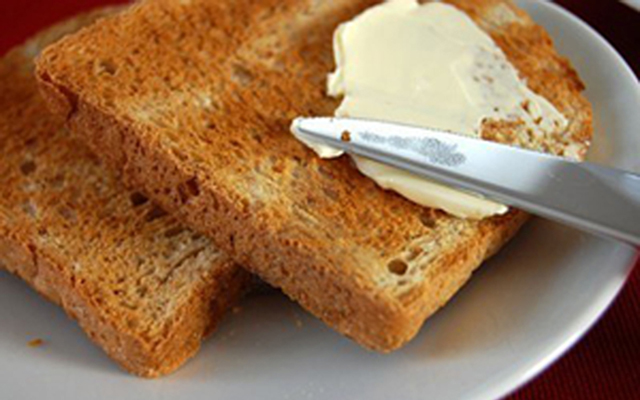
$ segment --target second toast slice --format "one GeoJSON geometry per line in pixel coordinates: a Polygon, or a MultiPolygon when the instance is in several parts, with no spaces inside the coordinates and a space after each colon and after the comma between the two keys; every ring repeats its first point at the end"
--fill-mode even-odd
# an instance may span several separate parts
{"type": "Polygon", "coordinates": [[[115,10],[107,9],[73,18],[46,30],[0,59],[0,266],[22,278],[44,296],[60,305],[107,354],[131,373],[147,377],[154,377],[172,372],[198,351],[202,340],[212,332],[225,313],[249,287],[249,275],[203,237],[187,229],[137,192],[125,190],[118,181],[82,144],[70,138],[61,120],[51,116],[38,92],[33,72],[33,59],[44,46],[91,23],[101,16],[114,14],[115,10]]]}

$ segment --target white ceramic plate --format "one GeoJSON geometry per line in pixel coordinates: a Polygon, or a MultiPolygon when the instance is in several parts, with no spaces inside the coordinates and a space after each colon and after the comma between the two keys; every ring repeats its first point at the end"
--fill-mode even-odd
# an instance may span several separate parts
{"type": "Polygon", "coordinates": [[[622,0],[624,3],[635,9],[635,10],[640,11],[640,0],[622,0]]]}
{"type": "MultiPolygon", "coordinates": [[[[370,353],[324,326],[276,293],[247,299],[241,312],[229,317],[214,338],[206,343],[201,353],[176,374],[157,381],[140,380],[122,372],[57,308],[40,298],[25,285],[5,273],[0,273],[0,397],[7,399],[142,399],[246,399],[256,397],[267,399],[343,398],[356,399],[494,399],[507,394],[543,370],[576,342],[607,308],[621,288],[636,258],[631,248],[585,235],[544,221],[534,221],[508,247],[478,272],[470,284],[439,314],[427,322],[420,335],[402,351],[386,356],[370,353]],[[45,346],[32,349],[25,344],[32,338],[45,338],[45,346]]],[[[595,107],[596,133],[594,160],[639,172],[640,138],[635,134],[640,123],[640,93],[635,76],[616,53],[595,31],[553,4],[527,1],[521,5],[554,36],[559,50],[570,58],[589,87],[587,95],[595,107]]]]}

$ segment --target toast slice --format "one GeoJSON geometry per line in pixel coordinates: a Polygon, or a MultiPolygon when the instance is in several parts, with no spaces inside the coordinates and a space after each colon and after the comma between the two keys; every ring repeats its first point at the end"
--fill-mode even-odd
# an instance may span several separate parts
{"type": "Polygon", "coordinates": [[[79,143],[70,139],[62,127],[64,121],[50,116],[38,92],[33,72],[33,58],[44,46],[114,10],[103,10],[74,18],[42,32],[21,46],[9,52],[0,62],[0,266],[22,278],[47,298],[61,305],[105,352],[125,369],[137,375],[153,377],[172,372],[197,352],[204,337],[211,333],[227,308],[236,301],[248,286],[249,276],[206,239],[186,229],[138,193],[124,190],[113,176],[79,143]]]}
{"type": "MultiPolygon", "coordinates": [[[[335,329],[367,347],[384,352],[396,349],[414,337],[425,320],[452,297],[480,264],[508,241],[528,217],[516,209],[503,216],[477,221],[457,219],[438,211],[420,207],[394,194],[382,190],[362,175],[345,158],[335,161],[321,160],[289,134],[290,121],[296,116],[332,115],[339,101],[325,96],[326,75],[333,70],[332,35],[337,26],[377,2],[369,0],[189,0],[143,0],[125,13],[105,20],[48,48],[38,61],[37,76],[50,109],[65,120],[108,164],[122,172],[126,183],[141,190],[200,233],[206,234],[238,262],[284,292],[335,329]]],[[[508,0],[449,0],[473,18],[497,42],[534,91],[550,100],[570,121],[568,129],[538,138],[520,123],[488,120],[483,127],[483,137],[562,155],[568,152],[584,155],[592,132],[590,105],[581,94],[584,87],[569,62],[557,54],[547,33],[508,0]]]]}

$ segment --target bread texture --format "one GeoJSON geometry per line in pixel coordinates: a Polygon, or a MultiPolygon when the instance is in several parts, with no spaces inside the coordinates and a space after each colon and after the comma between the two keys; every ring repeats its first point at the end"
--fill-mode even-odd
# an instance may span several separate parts
{"type": "Polygon", "coordinates": [[[146,377],[154,377],[172,372],[197,352],[204,337],[210,334],[227,309],[240,297],[249,284],[249,275],[213,246],[208,239],[185,228],[141,195],[124,189],[116,178],[80,143],[71,139],[63,128],[64,120],[51,116],[39,94],[33,72],[33,59],[43,47],[104,15],[114,13],[115,9],[106,9],[73,18],[40,33],[34,38],[6,54],[0,61],[0,266],[22,278],[48,299],[60,305],[108,355],[129,372],[146,377]]]}
{"type": "MultiPolygon", "coordinates": [[[[331,161],[321,160],[288,133],[293,117],[332,115],[339,102],[325,95],[326,75],[333,70],[332,36],[335,28],[377,2],[366,0],[189,0],[146,0],[120,15],[105,20],[48,48],[38,62],[38,80],[50,109],[67,120],[69,127],[83,137],[100,157],[123,174],[126,184],[139,189],[196,230],[207,235],[238,262],[284,292],[329,325],[368,348],[384,352],[395,350],[414,337],[425,320],[446,303],[463,285],[480,264],[504,245],[528,218],[521,210],[479,221],[457,219],[439,211],[423,208],[380,188],[359,173],[347,158],[331,161]]],[[[518,123],[487,120],[483,126],[483,137],[562,155],[567,151],[583,156],[592,133],[590,105],[580,93],[585,88],[567,60],[556,54],[550,37],[514,4],[504,0],[459,0],[450,2],[464,11],[492,36],[534,91],[550,100],[570,121],[568,129],[540,138],[518,123]]]]}

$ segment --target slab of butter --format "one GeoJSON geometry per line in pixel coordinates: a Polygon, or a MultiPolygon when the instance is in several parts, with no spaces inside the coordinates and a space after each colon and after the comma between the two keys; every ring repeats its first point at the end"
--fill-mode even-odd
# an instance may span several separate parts
{"type": "MultiPolygon", "coordinates": [[[[566,128],[567,120],[549,101],[531,91],[521,79],[500,48],[467,15],[451,5],[436,2],[419,5],[416,0],[391,0],[367,10],[351,21],[343,24],[335,31],[334,48],[337,70],[329,76],[328,94],[335,97],[345,96],[335,116],[373,119],[448,130],[479,137],[482,121],[487,118],[498,120],[521,120],[538,134],[566,128]]],[[[506,206],[426,180],[410,173],[369,160],[356,157],[355,161],[360,171],[386,189],[392,190],[421,205],[441,209],[455,216],[476,219],[504,213],[509,210],[506,206]]],[[[328,158],[340,156],[342,151],[313,143],[306,143],[322,157],[328,158]]]]}

